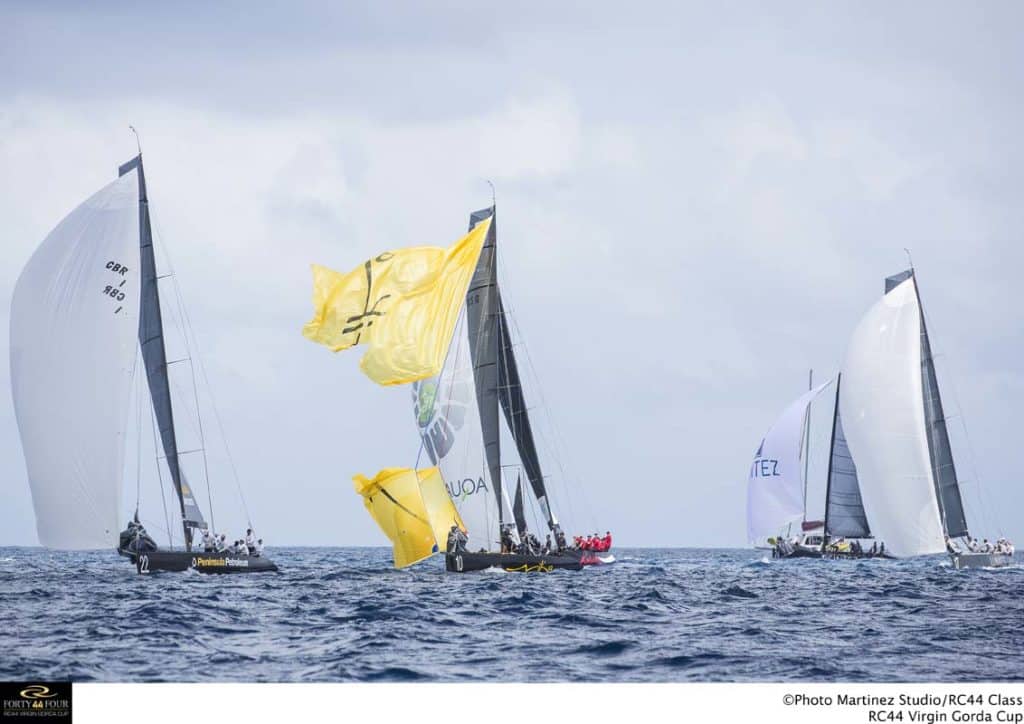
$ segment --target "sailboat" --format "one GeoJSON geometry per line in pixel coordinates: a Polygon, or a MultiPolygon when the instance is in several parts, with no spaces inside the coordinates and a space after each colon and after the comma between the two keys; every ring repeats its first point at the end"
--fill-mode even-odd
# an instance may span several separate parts
{"type": "Polygon", "coordinates": [[[267,557],[194,550],[193,535],[209,528],[180,462],[182,456],[199,450],[180,450],[167,368],[178,361],[167,358],[145,178],[141,152],[119,168],[118,178],[79,205],[54,228],[33,254],[18,279],[12,300],[10,333],[12,394],[25,457],[40,543],[52,549],[97,549],[113,544],[136,565],[138,572],[197,570],[206,573],[275,571],[278,567],[267,557]],[[129,528],[118,536],[130,400],[140,352],[165,463],[183,527],[184,549],[161,549],[138,522],[138,505],[129,528]]]}
{"type": "Polygon", "coordinates": [[[584,566],[614,562],[610,549],[599,552],[569,546],[548,492],[537,449],[509,325],[497,278],[497,255],[496,208],[492,206],[470,214],[469,230],[488,219],[491,223],[466,294],[464,308],[439,375],[412,383],[413,409],[424,452],[441,471],[450,497],[454,501],[466,529],[464,539],[445,546],[445,570],[462,573],[490,568],[528,572],[562,569],[579,570],[584,566]],[[528,527],[527,505],[533,506],[547,530],[545,545],[528,527]],[[503,444],[502,417],[520,464],[510,464],[503,444]],[[505,474],[515,472],[513,480],[505,474]]]}
{"type": "MultiPolygon", "coordinates": [[[[783,546],[784,557],[844,557],[850,554],[833,546],[835,538],[882,540],[877,555],[900,558],[947,553],[956,568],[1008,566],[1014,556],[1008,543],[982,551],[970,536],[914,268],[886,278],[884,295],[866,314],[853,332],[841,373],[837,377],[827,480],[825,515],[819,553],[815,554],[816,539],[783,546]]],[[[807,408],[824,386],[807,392],[790,406],[764,439],[751,468],[748,489],[748,535],[753,543],[805,515],[799,495],[800,422],[806,420],[807,408]]]]}
{"type": "Polygon", "coordinates": [[[815,388],[811,383],[808,390],[787,407],[759,445],[748,475],[748,538],[755,547],[767,538],[777,556],[785,558],[833,558],[886,556],[876,545],[860,553],[845,542],[872,539],[872,535],[863,506],[856,467],[849,452],[839,410],[842,385],[842,373],[835,378],[835,391],[825,488],[825,507],[823,520],[807,520],[807,495],[811,437],[810,406],[834,380],[830,380],[815,388]],[[793,538],[783,531],[800,521],[801,533],[793,538]]]}
{"type": "Polygon", "coordinates": [[[901,557],[948,553],[955,568],[1008,565],[1013,555],[1005,552],[975,550],[968,528],[915,271],[911,268],[885,279],[885,294],[865,315],[852,335],[843,368],[843,393],[838,407],[848,447],[855,464],[866,516],[876,534],[886,541],[890,554],[901,557]]]}

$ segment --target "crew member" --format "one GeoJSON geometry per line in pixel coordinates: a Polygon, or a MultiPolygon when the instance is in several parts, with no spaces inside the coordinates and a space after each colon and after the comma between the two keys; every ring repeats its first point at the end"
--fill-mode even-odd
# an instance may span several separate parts
{"type": "Polygon", "coordinates": [[[261,557],[263,552],[263,539],[258,539],[254,544],[252,551],[252,555],[255,557],[261,557]]]}
{"type": "Polygon", "coordinates": [[[248,528],[244,542],[250,553],[255,546],[255,537],[252,529],[248,528]]]}

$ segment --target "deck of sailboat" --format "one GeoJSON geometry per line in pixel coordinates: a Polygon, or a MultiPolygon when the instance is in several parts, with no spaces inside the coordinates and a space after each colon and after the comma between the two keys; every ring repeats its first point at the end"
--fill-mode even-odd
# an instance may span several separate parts
{"type": "Polygon", "coordinates": [[[609,554],[603,557],[588,551],[568,550],[560,553],[535,555],[529,554],[490,552],[475,552],[462,551],[445,554],[446,570],[450,572],[463,573],[479,571],[495,568],[511,572],[550,572],[556,570],[581,570],[586,566],[604,564],[614,561],[614,557],[609,554]]]}
{"type": "Polygon", "coordinates": [[[276,572],[278,568],[274,562],[268,558],[261,556],[243,555],[224,552],[209,552],[157,550],[129,556],[140,574],[151,573],[159,571],[180,572],[191,569],[204,573],[218,574],[241,573],[276,572]]]}

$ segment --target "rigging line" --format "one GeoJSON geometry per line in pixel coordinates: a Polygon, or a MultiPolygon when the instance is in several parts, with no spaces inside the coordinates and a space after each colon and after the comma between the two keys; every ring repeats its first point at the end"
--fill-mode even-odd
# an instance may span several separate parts
{"type": "Polygon", "coordinates": [[[136,419],[135,434],[137,443],[136,448],[136,492],[135,511],[137,515],[141,502],[141,480],[142,436],[141,432],[142,424],[142,385],[141,380],[142,376],[137,374],[138,368],[138,362],[141,355],[141,347],[136,344],[136,353],[134,362],[132,375],[135,389],[136,405],[136,419]]]}
{"type": "Polygon", "coordinates": [[[972,441],[970,437],[961,405],[957,386],[952,375],[946,375],[947,381],[952,389],[954,402],[958,412],[957,417],[963,432],[968,454],[968,459],[973,479],[966,481],[957,478],[958,486],[966,482],[971,482],[979,504],[979,510],[984,518],[985,525],[991,525],[994,520],[996,530],[999,535],[1004,535],[1004,528],[998,512],[993,513],[984,494],[985,486],[981,478],[977,464],[977,459],[972,441]]]}
{"type": "MultiPolygon", "coordinates": [[[[979,505],[979,512],[983,515],[985,526],[991,526],[993,519],[998,533],[1003,536],[1004,529],[998,513],[992,515],[988,505],[987,498],[984,494],[984,485],[978,471],[974,449],[969,434],[960,401],[955,379],[953,375],[947,374],[946,378],[953,391],[954,402],[956,403],[959,418],[963,431],[974,481],[974,486],[979,505]]],[[[930,328],[934,334],[936,329],[932,322],[926,317],[923,305],[918,304],[924,327],[930,328]]],[[[938,387],[938,367],[935,363],[937,358],[943,357],[932,349],[931,353],[932,363],[935,370],[935,382],[938,387]]],[[[958,486],[962,482],[958,477],[957,479],[958,486]]],[[[962,494],[961,490],[961,504],[963,505],[962,494]]],[[[917,281],[915,277],[915,286],[917,281]]]]}
{"type": "MultiPolygon", "coordinates": [[[[532,380],[537,387],[541,402],[541,407],[546,407],[536,370],[529,356],[529,350],[525,342],[512,305],[507,304],[506,316],[512,320],[512,324],[520,340],[519,344],[526,353],[532,380]]],[[[576,515],[571,493],[560,486],[551,486],[545,485],[546,490],[551,499],[550,504],[562,508],[565,501],[571,515],[578,528],[580,521],[576,515]],[[564,502],[562,493],[565,494],[564,502]]],[[[554,458],[563,480],[563,487],[569,480],[556,445],[547,440],[547,435],[542,425],[539,431],[541,436],[548,443],[547,448],[554,458]]],[[[545,414],[548,418],[550,426],[554,427],[549,410],[545,408],[545,414]]],[[[589,521],[593,528],[593,515],[589,521]]]]}
{"type": "MultiPolygon", "coordinates": [[[[978,510],[984,518],[983,522],[986,527],[991,527],[993,520],[998,533],[1002,536],[1003,528],[998,512],[993,515],[989,507],[980,475],[978,471],[973,445],[970,438],[955,382],[954,375],[945,375],[947,382],[951,386],[966,444],[972,473],[975,482],[974,486],[979,506],[978,510]]],[[[936,328],[930,319],[926,317],[923,305],[919,303],[919,310],[922,320],[922,335],[927,327],[934,333],[936,328]]],[[[935,362],[944,355],[935,353],[934,347],[930,349],[936,387],[938,387],[938,366],[935,362]]],[[[964,506],[962,487],[960,490],[961,506],[964,506]]],[[[943,410],[943,424],[948,418],[943,410]]],[[[957,486],[962,485],[962,481],[957,476],[957,486]]],[[[918,283],[915,276],[914,283],[918,283]]],[[[941,392],[939,400],[941,405],[941,392]]],[[[931,435],[931,429],[927,434],[931,435]]]]}
{"type": "MultiPolygon", "coordinates": [[[[532,379],[537,388],[538,395],[553,438],[549,442],[549,449],[562,476],[563,486],[554,486],[558,488],[565,486],[567,488],[558,492],[565,494],[570,514],[577,522],[573,501],[573,497],[567,487],[571,483],[575,489],[579,491],[583,504],[587,511],[591,527],[597,522],[592,510],[586,488],[567,474],[563,461],[567,454],[565,444],[545,396],[544,391],[531,356],[529,346],[519,324],[513,305],[508,303],[508,313],[526,355],[527,365],[530,371],[532,379]]],[[[508,275],[504,270],[507,265],[502,265],[503,274],[506,286],[508,288],[508,275]]],[[[547,438],[543,425],[540,433],[547,438]]]]}
{"type": "MultiPolygon", "coordinates": [[[[164,242],[158,226],[153,219],[151,214],[151,222],[156,236],[160,243],[161,251],[171,270],[176,300],[182,322],[182,332],[187,350],[189,346],[189,339],[191,335],[190,364],[192,370],[193,386],[196,391],[196,415],[201,429],[201,421],[195,375],[195,363],[197,359],[200,374],[206,389],[229,464],[243,510],[250,528],[255,528],[245,497],[238,473],[212,387],[209,380],[199,343],[194,331],[174,269],[169,247],[164,242]]],[[[208,459],[204,451],[204,469],[206,477],[210,504],[211,526],[213,525],[212,495],[208,472],[208,459]]]]}
{"type": "Polygon", "coordinates": [[[159,458],[159,449],[157,444],[156,431],[157,425],[155,417],[155,411],[151,402],[150,406],[151,416],[151,429],[153,438],[154,452],[154,460],[158,475],[159,487],[167,528],[169,546],[173,549],[174,545],[173,540],[173,534],[165,494],[159,458]]]}

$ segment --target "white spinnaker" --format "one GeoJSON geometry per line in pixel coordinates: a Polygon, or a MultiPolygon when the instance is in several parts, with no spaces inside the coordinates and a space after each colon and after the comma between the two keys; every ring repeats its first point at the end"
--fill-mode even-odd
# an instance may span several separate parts
{"type": "Polygon", "coordinates": [[[921,364],[920,311],[913,277],[894,288],[870,309],[853,333],[844,363],[840,412],[848,445],[856,464],[865,511],[875,537],[885,543],[887,553],[900,557],[939,553],[945,550],[942,526],[937,503],[925,426],[921,364]]]}
{"type": "Polygon", "coordinates": [[[413,384],[414,409],[418,430],[423,441],[425,459],[439,466],[448,490],[468,531],[468,550],[495,550],[498,539],[498,508],[493,486],[490,480],[484,448],[465,318],[464,313],[458,322],[443,370],[440,375],[413,384]]]}
{"type": "Polygon", "coordinates": [[[116,545],[119,523],[126,427],[138,333],[139,295],[139,210],[137,173],[132,171],[100,190],[63,219],[35,251],[18,279],[12,301],[10,334],[12,391],[32,495],[39,540],[45,547],[63,549],[109,548],[116,545]]]}
{"type": "Polygon", "coordinates": [[[788,406],[763,439],[756,453],[748,474],[747,526],[748,540],[752,545],[761,543],[768,537],[777,535],[787,525],[802,519],[805,513],[803,495],[803,466],[801,452],[803,432],[808,408],[813,400],[832,381],[829,381],[803,394],[788,406]]]}

